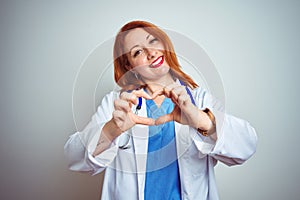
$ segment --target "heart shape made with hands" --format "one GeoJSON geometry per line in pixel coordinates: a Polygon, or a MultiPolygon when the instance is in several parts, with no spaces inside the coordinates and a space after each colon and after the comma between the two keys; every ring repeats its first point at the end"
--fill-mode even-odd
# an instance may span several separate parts
{"type": "MultiPolygon", "coordinates": [[[[187,111],[187,110],[191,111],[192,108],[196,108],[192,103],[189,96],[186,91],[185,87],[177,84],[173,84],[163,88],[153,93],[151,96],[142,89],[136,90],[132,92],[133,96],[131,97],[132,103],[137,104],[137,98],[140,97],[147,99],[151,99],[153,100],[157,98],[162,98],[158,100],[158,104],[163,102],[164,98],[166,97],[171,99],[174,104],[174,108],[171,113],[160,116],[156,119],[146,117],[142,117],[132,113],[132,117],[136,124],[151,125],[158,125],[163,124],[170,121],[174,121],[178,122],[182,124],[189,124],[190,119],[188,117],[182,110],[187,111]],[[164,97],[160,97],[163,95],[164,97]]],[[[160,106],[157,106],[158,110],[155,110],[159,112],[164,112],[160,106]]]]}

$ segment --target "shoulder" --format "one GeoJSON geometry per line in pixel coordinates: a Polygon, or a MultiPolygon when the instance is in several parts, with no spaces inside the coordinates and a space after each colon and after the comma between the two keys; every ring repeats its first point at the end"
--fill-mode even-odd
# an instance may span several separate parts
{"type": "Polygon", "coordinates": [[[191,97],[192,99],[193,97],[192,102],[193,100],[198,108],[202,108],[203,106],[204,99],[207,93],[207,91],[203,88],[199,87],[192,89],[189,87],[187,87],[188,92],[188,94],[190,90],[191,97]]]}
{"type": "Polygon", "coordinates": [[[117,91],[113,90],[114,91],[111,91],[108,93],[104,95],[103,100],[106,100],[104,99],[109,100],[114,100],[118,98],[120,93],[121,92],[117,91]]]}
{"type": "Polygon", "coordinates": [[[192,94],[197,105],[197,107],[201,108],[201,109],[214,107],[215,108],[220,111],[225,111],[224,102],[212,95],[211,92],[204,88],[199,87],[192,90],[192,94]]]}
{"type": "Polygon", "coordinates": [[[190,89],[192,94],[195,99],[203,99],[208,93],[206,89],[201,87],[196,87],[198,88],[192,89],[188,88],[190,89]]]}
{"type": "Polygon", "coordinates": [[[120,92],[115,91],[111,91],[107,93],[103,96],[103,97],[101,102],[98,107],[98,108],[101,107],[108,108],[112,106],[113,106],[114,100],[118,98],[120,93],[120,92]]]}

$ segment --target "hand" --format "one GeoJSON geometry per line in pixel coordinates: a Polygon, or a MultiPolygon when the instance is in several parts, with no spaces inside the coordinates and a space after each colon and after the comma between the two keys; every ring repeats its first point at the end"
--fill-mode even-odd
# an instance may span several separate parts
{"type": "Polygon", "coordinates": [[[204,112],[199,109],[193,104],[189,95],[186,90],[185,86],[180,85],[176,83],[174,83],[163,88],[163,89],[156,92],[152,95],[153,99],[159,95],[164,95],[172,100],[175,105],[173,111],[169,114],[162,116],[157,119],[156,118],[155,124],[157,125],[168,122],[173,120],[182,124],[191,126],[197,129],[200,128],[204,130],[208,130],[210,129],[212,124],[210,120],[204,112]]]}
{"type": "Polygon", "coordinates": [[[116,126],[120,129],[121,133],[129,129],[135,125],[136,124],[150,125],[154,125],[155,124],[155,120],[154,119],[138,116],[132,112],[132,104],[136,105],[138,101],[137,102],[138,97],[142,97],[146,99],[151,99],[153,98],[142,89],[139,90],[135,90],[130,93],[128,92],[122,92],[120,95],[120,99],[115,100],[114,102],[114,106],[115,110],[114,109],[112,120],[116,126]]]}
{"type": "Polygon", "coordinates": [[[112,119],[105,124],[102,130],[102,132],[99,138],[98,143],[94,152],[93,151],[93,156],[96,156],[108,148],[114,139],[120,135],[123,132],[131,128],[136,124],[153,125],[155,124],[155,120],[153,119],[138,116],[133,113],[131,109],[133,104],[137,105],[137,98],[142,97],[146,99],[151,99],[152,97],[147,94],[143,89],[139,89],[141,90],[136,90],[130,93],[124,92],[120,94],[120,98],[114,101],[114,106],[115,110],[113,111],[113,115],[112,119]]]}

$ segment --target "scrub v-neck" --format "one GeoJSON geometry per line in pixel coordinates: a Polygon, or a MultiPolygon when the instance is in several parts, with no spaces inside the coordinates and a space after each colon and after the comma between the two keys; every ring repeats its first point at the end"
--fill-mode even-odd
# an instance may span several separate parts
{"type": "MultiPolygon", "coordinates": [[[[152,199],[170,199],[179,200],[181,195],[179,169],[177,159],[177,155],[175,137],[175,129],[174,122],[172,121],[156,126],[149,126],[148,150],[147,161],[147,168],[145,186],[145,200],[152,199]]],[[[153,100],[146,100],[147,110],[147,117],[156,119],[161,116],[172,112],[174,108],[174,105],[170,98],[165,98],[159,108],[153,100]]]]}

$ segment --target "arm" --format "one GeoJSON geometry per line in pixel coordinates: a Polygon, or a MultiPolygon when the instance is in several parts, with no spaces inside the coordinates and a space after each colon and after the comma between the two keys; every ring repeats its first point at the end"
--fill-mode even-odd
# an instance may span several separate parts
{"type": "Polygon", "coordinates": [[[101,105],[98,107],[97,112],[93,115],[91,120],[85,128],[81,131],[79,131],[70,136],[64,147],[65,156],[68,161],[70,170],[79,171],[86,171],[90,172],[94,174],[98,173],[105,169],[107,165],[112,162],[117,153],[118,148],[115,142],[109,144],[111,145],[106,147],[104,151],[96,157],[93,156],[93,152],[95,151],[97,143],[102,134],[102,130],[107,122],[111,117],[113,109],[113,101],[115,97],[116,93],[112,92],[103,98],[101,105]]]}
{"type": "Polygon", "coordinates": [[[115,139],[122,133],[133,127],[135,124],[152,125],[154,124],[154,120],[152,119],[138,116],[132,112],[132,105],[137,104],[137,97],[143,97],[147,99],[152,98],[142,89],[140,90],[135,90],[131,92],[122,92],[119,99],[114,100],[114,109],[111,120],[106,123],[103,128],[94,152],[93,155],[94,157],[98,155],[107,149],[115,139]]]}
{"type": "Polygon", "coordinates": [[[195,144],[200,152],[204,154],[207,154],[224,163],[229,166],[239,164],[241,164],[251,157],[256,151],[257,137],[255,130],[247,121],[238,118],[225,113],[221,104],[218,100],[209,94],[205,90],[198,89],[195,94],[195,100],[200,104],[197,106],[203,109],[207,108],[211,111],[215,118],[216,128],[216,132],[209,137],[205,137],[195,132],[198,136],[193,138],[195,144]]]}
{"type": "Polygon", "coordinates": [[[118,152],[118,136],[132,127],[136,124],[153,125],[155,120],[135,115],[131,109],[132,105],[136,104],[137,97],[152,98],[142,90],[137,90],[130,93],[126,92],[121,93],[120,97],[115,93],[111,93],[104,98],[101,104],[98,108],[97,113],[93,116],[91,121],[82,132],[78,132],[71,136],[65,146],[65,154],[69,162],[70,169],[78,171],[89,171],[95,174],[102,171],[105,168],[114,160],[118,152]]]}
{"type": "Polygon", "coordinates": [[[92,155],[94,157],[98,155],[110,147],[115,138],[121,134],[122,132],[122,131],[116,124],[112,118],[111,120],[106,123],[102,129],[102,131],[101,133],[97,144],[95,150],[92,155]]]}

